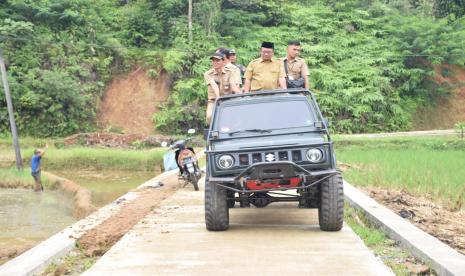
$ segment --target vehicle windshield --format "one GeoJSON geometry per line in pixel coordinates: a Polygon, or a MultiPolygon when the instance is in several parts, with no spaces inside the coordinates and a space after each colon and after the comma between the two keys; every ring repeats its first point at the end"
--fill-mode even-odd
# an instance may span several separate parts
{"type": "Polygon", "coordinates": [[[280,101],[252,103],[243,105],[233,105],[225,106],[221,109],[219,119],[217,123],[217,130],[221,133],[240,133],[238,132],[261,134],[270,130],[305,127],[313,127],[315,119],[311,111],[307,102],[302,100],[295,100],[293,101],[280,101]]]}

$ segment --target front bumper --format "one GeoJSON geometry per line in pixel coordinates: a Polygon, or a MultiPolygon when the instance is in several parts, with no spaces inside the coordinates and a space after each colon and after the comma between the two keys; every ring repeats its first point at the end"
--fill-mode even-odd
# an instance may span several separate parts
{"type": "Polygon", "coordinates": [[[277,162],[264,162],[256,163],[248,167],[248,168],[238,175],[233,177],[209,177],[208,181],[213,184],[218,185],[232,191],[242,193],[252,193],[259,192],[278,191],[296,189],[305,189],[315,185],[337,173],[337,169],[329,169],[314,171],[309,171],[301,166],[289,161],[281,161],[277,162]],[[245,182],[250,179],[264,181],[268,179],[286,179],[293,178],[297,177],[301,179],[301,184],[296,187],[283,187],[267,189],[253,190],[246,188],[245,182]]]}

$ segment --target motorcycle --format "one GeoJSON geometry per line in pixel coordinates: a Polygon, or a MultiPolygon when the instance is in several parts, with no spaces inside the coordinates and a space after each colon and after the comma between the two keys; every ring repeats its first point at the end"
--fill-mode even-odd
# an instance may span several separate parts
{"type": "MultiPolygon", "coordinates": [[[[185,139],[176,141],[169,146],[169,151],[165,154],[164,159],[165,167],[165,171],[171,168],[176,167],[172,166],[173,160],[179,169],[180,173],[177,180],[183,181],[185,187],[189,182],[193,185],[195,190],[198,191],[199,190],[198,183],[201,177],[201,173],[195,153],[192,147],[186,147],[187,143],[193,138],[191,137],[185,139]]],[[[192,129],[189,129],[188,134],[194,134],[196,130],[192,129]]],[[[165,147],[169,144],[167,142],[163,142],[161,146],[165,147]]]]}

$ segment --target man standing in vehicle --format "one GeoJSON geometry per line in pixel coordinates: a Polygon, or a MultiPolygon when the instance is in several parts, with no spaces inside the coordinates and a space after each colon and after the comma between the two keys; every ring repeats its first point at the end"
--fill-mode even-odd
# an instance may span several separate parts
{"type": "Polygon", "coordinates": [[[261,57],[250,62],[246,69],[245,76],[244,92],[252,92],[262,90],[271,90],[279,88],[286,89],[285,73],[282,61],[274,59],[274,44],[271,42],[263,42],[261,46],[261,57]]]}
{"type": "Polygon", "coordinates": [[[206,120],[209,125],[214,105],[215,99],[221,96],[230,94],[235,93],[241,93],[237,84],[232,71],[224,67],[224,57],[222,53],[217,52],[210,57],[212,64],[212,68],[204,73],[204,78],[208,87],[208,102],[206,114],[206,120]]]}
{"type": "Polygon", "coordinates": [[[309,89],[309,78],[308,80],[309,71],[304,59],[299,57],[301,46],[300,42],[296,40],[292,40],[288,42],[287,51],[287,57],[282,58],[286,75],[287,88],[302,88],[309,89]]]}
{"type": "Polygon", "coordinates": [[[240,71],[240,73],[242,84],[244,83],[244,76],[246,68],[246,67],[241,64],[238,64],[237,62],[237,58],[236,51],[233,49],[229,49],[230,56],[229,58],[232,64],[236,66],[240,71]]]}
{"type": "Polygon", "coordinates": [[[239,89],[242,85],[241,73],[239,68],[233,64],[232,64],[230,59],[232,55],[229,49],[223,48],[219,48],[218,47],[217,52],[221,53],[224,57],[224,67],[232,72],[232,77],[239,89]]]}

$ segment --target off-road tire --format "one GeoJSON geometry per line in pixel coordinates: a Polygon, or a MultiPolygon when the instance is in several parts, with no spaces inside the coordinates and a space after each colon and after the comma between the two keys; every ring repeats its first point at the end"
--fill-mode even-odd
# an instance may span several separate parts
{"type": "Polygon", "coordinates": [[[205,221],[207,230],[212,231],[223,231],[229,229],[229,211],[226,194],[226,189],[207,181],[205,183],[205,221]]]}
{"type": "Polygon", "coordinates": [[[318,213],[320,229],[324,231],[338,231],[342,229],[343,223],[344,202],[343,185],[342,174],[338,173],[334,175],[321,182],[320,187],[321,190],[320,195],[321,196],[320,205],[318,209],[318,213]]]}
{"type": "MultiPolygon", "coordinates": [[[[227,200],[228,208],[234,208],[235,204],[235,200],[233,199],[229,199],[227,200]]],[[[235,194],[233,191],[227,191],[227,198],[234,198],[235,194]]]]}

